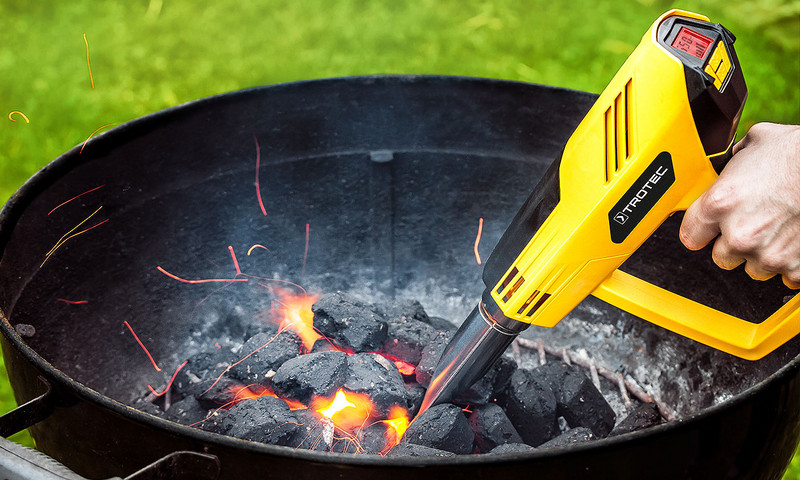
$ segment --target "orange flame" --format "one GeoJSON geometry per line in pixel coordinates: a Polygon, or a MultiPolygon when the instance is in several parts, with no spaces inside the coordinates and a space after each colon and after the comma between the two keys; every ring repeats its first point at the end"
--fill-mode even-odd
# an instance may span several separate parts
{"type": "Polygon", "coordinates": [[[332,399],[328,399],[321,397],[315,398],[312,402],[312,408],[332,421],[337,428],[347,431],[362,425],[370,418],[373,407],[372,403],[368,395],[350,392],[346,392],[340,388],[332,399]]]}
{"type": "Polygon", "coordinates": [[[290,329],[296,333],[302,339],[305,350],[310,351],[316,341],[323,337],[313,327],[313,319],[314,315],[311,307],[318,300],[319,295],[296,294],[282,289],[275,289],[280,298],[277,302],[280,306],[273,311],[279,315],[278,321],[280,329],[290,329]]]}
{"type": "Polygon", "coordinates": [[[235,395],[232,404],[238,403],[245,400],[268,396],[281,399],[285,401],[291,410],[307,409],[307,406],[298,401],[279,397],[270,389],[258,384],[253,384],[244,387],[232,386],[229,390],[235,395]]]}
{"type": "Polygon", "coordinates": [[[386,437],[387,441],[386,446],[381,453],[384,454],[399,443],[410,423],[407,410],[399,406],[395,406],[391,408],[388,419],[381,421],[387,425],[386,437]]]}

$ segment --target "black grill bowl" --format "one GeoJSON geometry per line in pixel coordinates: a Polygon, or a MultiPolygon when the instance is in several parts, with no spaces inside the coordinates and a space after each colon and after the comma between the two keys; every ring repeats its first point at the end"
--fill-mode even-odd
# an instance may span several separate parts
{"type": "MultiPolygon", "coordinates": [[[[253,311],[266,307],[262,286],[182,283],[163,275],[156,266],[187,279],[230,278],[234,271],[228,246],[235,248],[243,272],[297,282],[315,291],[345,291],[370,300],[419,299],[430,313],[458,322],[472,307],[483,288],[472,248],[479,218],[485,219],[480,251],[485,259],[516,211],[595,99],[591,94],[531,84],[453,77],[390,76],[322,80],[248,89],[186,104],[121,125],[62,155],[28,181],[4,207],[0,216],[0,307],[3,353],[17,401],[21,404],[42,394],[44,378],[52,392],[1,427],[5,434],[38,421],[30,429],[39,449],[89,478],[124,476],[174,451],[204,452],[219,458],[220,478],[410,478],[495,478],[516,475],[553,479],[780,478],[797,444],[800,406],[798,343],[795,339],[757,363],[739,360],[650,325],[598,300],[588,299],[554,330],[525,332],[560,347],[586,351],[601,364],[629,375],[677,413],[680,420],[639,432],[570,447],[526,453],[438,458],[391,458],[327,454],[252,443],[181,426],[126,406],[147,392],[147,384],[162,385],[185,358],[188,338],[208,330],[204,298],[221,299],[253,311]],[[165,371],[157,374],[123,322],[132,325],[165,371]],[[17,324],[33,325],[36,334],[20,337],[17,324]],[[257,156],[260,195],[267,215],[262,214],[255,185],[257,156]],[[244,253],[255,243],[269,247],[248,256],[244,253]],[[89,193],[52,210],[82,192],[89,193]]],[[[775,282],[755,284],[741,272],[722,274],[710,262],[708,252],[690,254],[678,245],[675,220],[666,223],[625,268],[738,314],[758,318],[777,306],[788,292],[775,282]]]]}

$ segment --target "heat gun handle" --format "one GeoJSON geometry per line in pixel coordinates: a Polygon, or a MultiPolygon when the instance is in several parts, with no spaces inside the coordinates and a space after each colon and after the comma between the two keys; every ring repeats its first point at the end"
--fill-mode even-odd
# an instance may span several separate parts
{"type": "Polygon", "coordinates": [[[761,323],[754,323],[719,311],[657,286],[617,269],[610,277],[598,286],[593,295],[634,315],[687,337],[726,352],[750,360],[758,360],[793,337],[800,333],[800,293],[796,295],[761,323]]]}

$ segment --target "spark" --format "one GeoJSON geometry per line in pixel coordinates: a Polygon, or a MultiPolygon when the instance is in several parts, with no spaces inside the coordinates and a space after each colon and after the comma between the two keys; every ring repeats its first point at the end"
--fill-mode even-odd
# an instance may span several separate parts
{"type": "Polygon", "coordinates": [[[234,279],[237,276],[242,275],[239,264],[232,246],[228,246],[235,268],[236,272],[234,279]]]}
{"type": "Polygon", "coordinates": [[[151,385],[147,385],[151,392],[156,396],[160,396],[164,395],[168,391],[169,391],[178,373],[188,362],[188,359],[179,366],[173,374],[170,380],[164,390],[160,393],[155,391],[151,385]]]}
{"type": "Polygon", "coordinates": [[[257,138],[254,133],[253,139],[254,138],[256,149],[256,168],[255,183],[258,202],[262,212],[265,217],[267,215],[262,199],[260,189],[259,175],[260,165],[260,149],[259,144],[257,138]]]}
{"type": "Polygon", "coordinates": [[[247,256],[250,256],[253,250],[257,248],[261,248],[269,252],[271,251],[266,247],[260,244],[255,244],[251,246],[247,253],[247,256]]]}
{"type": "Polygon", "coordinates": [[[308,253],[309,243],[309,239],[310,227],[308,223],[306,223],[305,232],[305,245],[304,252],[302,269],[301,274],[301,278],[305,278],[305,272],[308,253]]]}
{"type": "Polygon", "coordinates": [[[16,111],[11,111],[8,115],[9,120],[13,122],[17,121],[13,118],[13,114],[18,114],[29,124],[30,122],[28,118],[25,114],[20,111],[14,110],[16,111]]]}
{"type": "Polygon", "coordinates": [[[51,215],[54,211],[68,203],[84,195],[93,192],[105,186],[101,185],[86,191],[69,199],[53,208],[47,215],[51,215]]]}
{"type": "Polygon", "coordinates": [[[62,298],[58,298],[55,300],[65,303],[73,305],[83,304],[87,304],[88,300],[71,301],[62,298]]]}
{"type": "Polygon", "coordinates": [[[105,128],[116,125],[116,123],[111,123],[102,126],[98,128],[89,135],[89,136],[84,142],[79,152],[79,154],[81,154],[89,140],[99,131],[105,128]]]}
{"type": "Polygon", "coordinates": [[[478,265],[481,265],[482,263],[478,248],[480,241],[482,233],[483,225],[483,217],[479,218],[478,230],[474,245],[474,252],[478,265]]]}
{"type": "Polygon", "coordinates": [[[156,363],[149,351],[142,342],[134,331],[133,329],[127,321],[122,322],[125,324],[132,334],[140,346],[144,351],[147,355],[156,370],[156,371],[160,372],[161,370],[156,363]]]}
{"type": "Polygon", "coordinates": [[[64,234],[45,256],[45,258],[40,266],[40,269],[44,264],[57,249],[59,248],[70,239],[87,232],[107,222],[108,219],[104,220],[97,224],[73,234],[72,233],[103,208],[101,206],[80,223],[64,234]]]}
{"type": "Polygon", "coordinates": [[[86,34],[84,32],[83,37],[86,47],[86,55],[90,78],[92,89],[96,88],[95,87],[89,58],[89,48],[88,41],[86,37],[86,34]]]}
{"type": "Polygon", "coordinates": [[[160,266],[158,266],[155,268],[165,275],[171,278],[179,281],[185,283],[193,284],[221,282],[245,282],[249,280],[246,278],[240,278],[220,279],[214,278],[210,279],[190,280],[184,279],[173,274],[167,271],[160,266]]]}

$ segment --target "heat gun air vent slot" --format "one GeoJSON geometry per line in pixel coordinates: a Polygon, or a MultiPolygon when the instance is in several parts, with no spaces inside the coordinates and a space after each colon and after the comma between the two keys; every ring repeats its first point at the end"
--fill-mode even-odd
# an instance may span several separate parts
{"type": "Polygon", "coordinates": [[[625,161],[631,157],[633,152],[633,109],[631,104],[632,100],[632,79],[629,79],[624,88],[615,98],[604,114],[605,140],[605,180],[607,184],[619,171],[625,161]]]}

